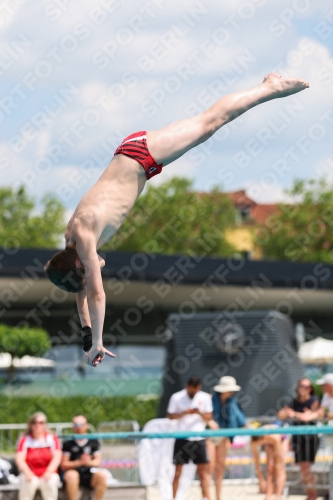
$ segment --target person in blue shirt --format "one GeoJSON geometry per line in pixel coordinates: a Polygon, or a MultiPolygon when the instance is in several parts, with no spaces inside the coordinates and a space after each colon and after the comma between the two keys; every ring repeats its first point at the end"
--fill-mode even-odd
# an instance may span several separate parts
{"type": "MultiPolygon", "coordinates": [[[[212,429],[225,428],[233,428],[244,427],[246,424],[246,417],[233,393],[240,391],[241,387],[236,382],[235,378],[230,376],[224,376],[219,380],[219,384],[214,386],[212,395],[213,413],[213,421],[208,422],[208,426],[212,429]]],[[[228,438],[220,437],[212,438],[209,446],[211,462],[211,471],[214,472],[214,479],[217,499],[221,499],[222,481],[224,474],[225,464],[229,443],[233,441],[233,437],[228,438]]]]}

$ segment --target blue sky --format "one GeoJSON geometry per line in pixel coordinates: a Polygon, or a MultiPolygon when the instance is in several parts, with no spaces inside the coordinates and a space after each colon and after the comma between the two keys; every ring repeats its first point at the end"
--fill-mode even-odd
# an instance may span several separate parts
{"type": "Polygon", "coordinates": [[[199,112],[225,94],[257,85],[268,72],[275,70],[286,76],[305,78],[310,82],[310,89],[294,96],[261,105],[225,127],[211,140],[172,164],[150,182],[158,184],[172,175],[183,175],[193,178],[197,189],[206,190],[219,183],[227,191],[245,188],[257,201],[272,202],[283,199],[283,189],[290,187],[293,179],[324,176],[333,182],[333,8],[329,0],[252,0],[248,1],[156,0],[58,0],[46,1],[13,0],[0,5],[0,28],[2,32],[0,55],[1,94],[0,99],[0,185],[26,185],[30,193],[39,198],[48,191],[55,192],[70,212],[107,165],[117,144],[126,135],[139,130],[157,129],[173,121],[199,112]]]}

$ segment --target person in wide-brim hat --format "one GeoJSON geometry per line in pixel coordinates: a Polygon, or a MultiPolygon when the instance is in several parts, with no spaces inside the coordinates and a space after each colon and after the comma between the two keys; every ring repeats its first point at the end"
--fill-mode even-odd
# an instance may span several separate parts
{"type": "MultiPolygon", "coordinates": [[[[239,392],[241,388],[237,383],[235,378],[231,376],[225,376],[220,378],[218,384],[213,387],[212,401],[213,405],[213,420],[208,423],[209,429],[229,428],[244,427],[246,424],[246,418],[244,413],[234,395],[235,392],[239,392]]],[[[233,441],[233,437],[217,437],[211,439],[209,445],[209,451],[211,459],[211,472],[214,473],[214,478],[216,493],[216,498],[221,498],[222,482],[224,474],[225,462],[229,445],[233,441]]]]}
{"type": "Polygon", "coordinates": [[[225,376],[221,378],[220,377],[219,384],[215,386],[214,386],[213,390],[216,392],[220,393],[231,392],[237,392],[241,390],[241,386],[237,385],[236,380],[234,377],[230,376],[225,376]]]}

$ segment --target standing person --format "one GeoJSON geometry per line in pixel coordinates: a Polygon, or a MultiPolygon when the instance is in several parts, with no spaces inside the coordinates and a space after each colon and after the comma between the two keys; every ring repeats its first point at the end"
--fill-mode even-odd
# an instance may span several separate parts
{"type": "MultiPolygon", "coordinates": [[[[258,436],[253,436],[251,439],[251,448],[256,471],[259,482],[260,492],[266,494],[265,500],[270,500],[275,493],[275,500],[280,500],[282,497],[286,480],[286,457],[289,443],[288,436],[277,434],[272,435],[258,436]],[[260,460],[259,450],[263,445],[266,455],[266,480],[261,467],[260,460]]],[[[266,425],[262,427],[277,427],[277,425],[266,425]]]]}
{"type": "Polygon", "coordinates": [[[324,417],[329,419],[333,419],[333,373],[327,373],[320,379],[315,382],[322,387],[323,396],[321,402],[321,413],[320,417],[324,417]]]}
{"type": "Polygon", "coordinates": [[[27,430],[25,434],[19,438],[17,445],[15,460],[18,468],[21,474],[20,479],[19,500],[33,500],[37,489],[41,491],[42,496],[44,500],[56,500],[58,497],[58,489],[60,482],[58,473],[58,469],[61,459],[61,443],[55,434],[49,432],[46,427],[47,421],[45,414],[41,412],[37,412],[30,417],[27,426],[27,430]]]}
{"type": "Polygon", "coordinates": [[[117,232],[145,186],[145,182],[162,171],[162,168],[179,158],[192,148],[204,142],[223,126],[255,106],[271,100],[297,93],[309,87],[308,83],[302,80],[283,78],[275,72],[266,76],[261,84],[251,89],[225,96],[207,110],[197,116],[180,121],[156,131],[140,131],[128,136],[115,151],[115,155],[109,165],[99,179],[83,197],[72,215],[65,232],[65,250],[56,253],[45,266],[45,271],[49,279],[60,288],[77,294],[76,300],[84,338],[84,349],[87,353],[85,359],[90,366],[97,366],[106,356],[114,355],[104,348],[102,336],[105,313],[105,294],[102,283],[101,270],[105,263],[103,259],[97,254],[97,250],[109,240],[117,232]]]}
{"type": "MultiPolygon", "coordinates": [[[[195,431],[200,432],[205,430],[206,424],[212,417],[212,403],[210,394],[201,391],[201,380],[197,377],[190,377],[184,389],[172,395],[169,402],[167,410],[167,417],[172,420],[178,420],[178,426],[177,430],[195,431]]],[[[209,489],[210,487],[210,472],[205,439],[201,437],[190,437],[186,439],[176,439],[174,447],[173,462],[176,467],[173,483],[173,498],[176,498],[178,487],[183,465],[188,463],[191,459],[197,466],[197,472],[201,485],[203,500],[211,500],[209,489]]]]}
{"type": "MultiPolygon", "coordinates": [[[[286,406],[278,412],[278,418],[282,420],[289,419],[295,420],[293,425],[307,425],[305,424],[315,425],[313,420],[318,418],[319,401],[315,393],[313,385],[308,378],[303,378],[299,380],[296,389],[296,397],[286,406]]],[[[300,464],[302,480],[307,492],[307,500],[315,500],[317,497],[317,491],[315,487],[315,477],[310,468],[314,462],[319,443],[318,435],[292,435],[292,442],[293,448],[295,455],[295,461],[300,464]]]]}
{"type": "MultiPolygon", "coordinates": [[[[219,379],[218,385],[214,386],[212,398],[213,410],[213,417],[214,421],[217,425],[208,424],[210,428],[231,428],[244,427],[246,424],[246,417],[234,395],[234,393],[239,391],[241,388],[236,382],[236,378],[229,376],[225,376],[219,379]]],[[[210,448],[212,452],[212,456],[211,469],[214,474],[214,478],[217,500],[221,499],[222,483],[224,474],[225,464],[229,443],[233,441],[233,437],[220,438],[213,439],[214,446],[210,448]]]]}
{"type": "MultiPolygon", "coordinates": [[[[315,382],[322,387],[323,396],[321,402],[321,406],[318,413],[319,413],[318,418],[333,419],[333,373],[327,373],[320,379],[315,382]]],[[[325,495],[324,500],[329,500],[329,493],[325,495]]]]}
{"type": "MultiPolygon", "coordinates": [[[[91,468],[100,466],[101,460],[100,446],[96,439],[87,439],[67,440],[63,444],[63,454],[61,464],[61,468],[64,473],[64,480],[66,492],[69,500],[77,500],[80,486],[93,489],[95,500],[102,500],[107,487],[107,479],[105,473],[102,471],[91,472],[91,468]]],[[[73,432],[76,434],[86,434],[88,430],[88,423],[86,417],[79,415],[73,418],[73,432]]]]}

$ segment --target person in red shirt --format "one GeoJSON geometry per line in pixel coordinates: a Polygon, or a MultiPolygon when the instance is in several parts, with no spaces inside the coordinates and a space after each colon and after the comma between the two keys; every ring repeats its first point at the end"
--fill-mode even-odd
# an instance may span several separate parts
{"type": "Polygon", "coordinates": [[[19,500],[33,500],[37,489],[41,491],[42,496],[44,500],[57,500],[58,496],[59,476],[57,471],[61,460],[61,443],[55,434],[48,432],[46,425],[47,421],[45,414],[41,412],[37,412],[29,418],[27,432],[19,438],[17,445],[15,458],[17,466],[21,474],[20,481],[19,500]]]}

